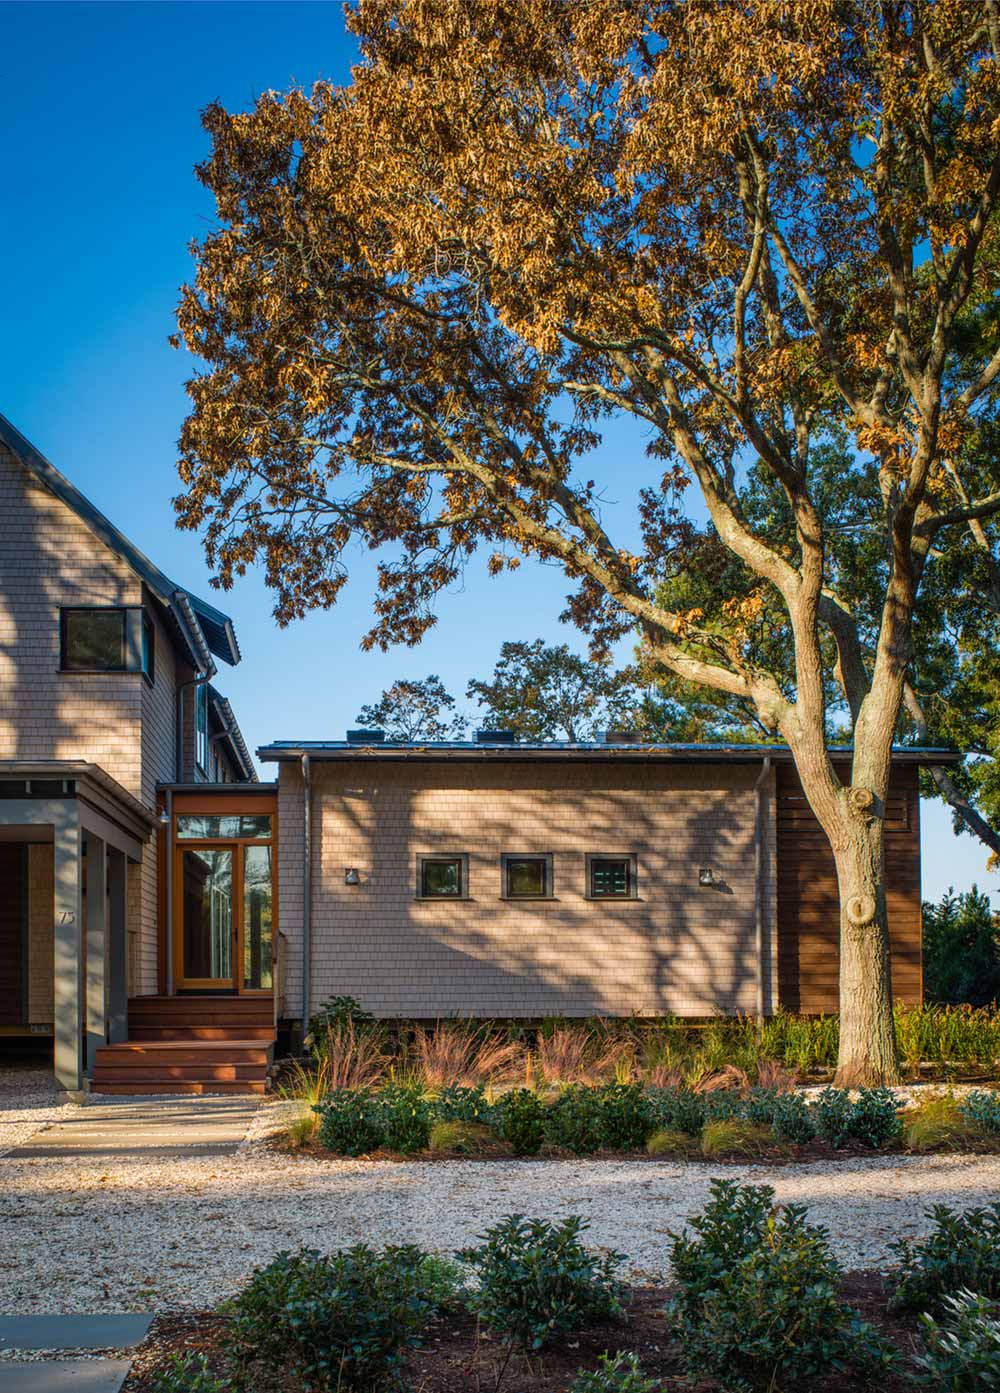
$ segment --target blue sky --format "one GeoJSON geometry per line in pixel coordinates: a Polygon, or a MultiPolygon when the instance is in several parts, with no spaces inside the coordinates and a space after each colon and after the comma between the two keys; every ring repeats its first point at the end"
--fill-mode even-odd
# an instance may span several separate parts
{"type": "MultiPolygon", "coordinates": [[[[198,539],[174,530],[171,497],[177,492],[176,439],[187,406],[183,386],[191,361],[167,347],[179,285],[190,275],[189,241],[204,234],[212,217],[211,201],[192,173],[207,149],[198,114],[213,99],[233,109],[247,108],[262,91],[327,78],[346,81],[354,54],[338,3],[16,3],[0,4],[0,280],[4,325],[0,338],[0,410],[167,572],[232,613],[244,653],[243,666],[220,675],[252,747],[273,739],[340,738],[360,707],[398,677],[437,673],[457,697],[470,677],[489,675],[503,639],[537,637],[580,644],[576,632],[557,623],[568,585],[558,571],[527,563],[515,575],[490,581],[478,564],[439,606],[439,625],[418,649],[363,655],[358,644],[369,623],[371,558],[356,553],[348,592],[335,609],[280,631],[270,616],[271,602],[260,578],[250,577],[221,599],[210,590],[198,539]]],[[[1000,876],[988,872],[978,842],[952,836],[948,811],[937,804],[924,806],[924,890],[934,898],[950,885],[1000,889],[1000,876]]],[[[606,438],[597,476],[609,480],[605,514],[613,533],[627,540],[635,533],[634,499],[648,469],[638,434],[624,429],[606,438]]]]}

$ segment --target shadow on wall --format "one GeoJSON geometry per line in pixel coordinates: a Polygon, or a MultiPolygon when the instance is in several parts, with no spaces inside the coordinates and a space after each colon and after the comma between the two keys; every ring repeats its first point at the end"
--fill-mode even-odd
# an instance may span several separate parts
{"type": "Polygon", "coordinates": [[[619,770],[591,771],[590,782],[580,782],[585,770],[506,765],[492,770],[419,766],[367,767],[346,773],[327,765],[315,782],[314,997],[350,993],[379,1014],[424,1017],[455,1015],[514,1016],[668,1013],[695,1015],[754,1010],[756,991],[753,770],[737,785],[704,787],[711,766],[685,774],[669,771],[627,788],[619,770]],[[639,852],[639,900],[597,904],[583,897],[586,852],[639,852]],[[553,852],[556,899],[521,903],[500,899],[500,855],[511,852],[553,852]],[[455,903],[415,899],[416,856],[434,851],[468,853],[470,898],[455,903]],[[723,884],[699,887],[698,868],[713,865],[723,884]],[[346,866],[363,867],[362,886],[344,885],[346,866]],[[417,786],[429,767],[436,787],[417,786]]]}

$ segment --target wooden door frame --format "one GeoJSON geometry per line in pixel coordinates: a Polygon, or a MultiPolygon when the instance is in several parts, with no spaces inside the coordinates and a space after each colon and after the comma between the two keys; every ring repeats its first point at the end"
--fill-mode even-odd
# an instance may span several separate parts
{"type": "Polygon", "coordinates": [[[175,988],[180,991],[218,992],[228,994],[267,997],[272,996],[277,932],[277,895],[276,870],[273,839],[182,838],[174,842],[174,883],[179,892],[174,895],[174,922],[172,927],[175,970],[175,988]],[[223,850],[232,852],[232,974],[227,984],[225,979],[189,978],[184,973],[184,935],[183,854],[187,850],[198,851],[223,850]],[[246,848],[265,847],[271,852],[271,924],[272,986],[265,988],[246,987],[243,980],[245,937],[244,865],[246,848]]]}

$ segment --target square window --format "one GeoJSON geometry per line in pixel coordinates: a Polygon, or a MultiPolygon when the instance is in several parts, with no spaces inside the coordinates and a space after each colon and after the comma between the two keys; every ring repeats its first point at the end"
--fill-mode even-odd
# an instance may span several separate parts
{"type": "Polygon", "coordinates": [[[430,899],[444,899],[463,898],[466,893],[466,866],[467,858],[461,855],[443,855],[418,857],[418,875],[419,897],[430,899]]]}
{"type": "Polygon", "coordinates": [[[588,855],[587,860],[587,894],[590,899],[627,899],[636,897],[636,859],[634,855],[588,855]]]}
{"type": "Polygon", "coordinates": [[[124,609],[74,609],[61,610],[61,670],[86,672],[126,670],[126,613],[124,609]]]}
{"type": "Polygon", "coordinates": [[[539,855],[505,854],[502,859],[503,865],[503,895],[507,898],[526,898],[531,899],[548,898],[552,897],[552,857],[548,854],[539,855]]]}

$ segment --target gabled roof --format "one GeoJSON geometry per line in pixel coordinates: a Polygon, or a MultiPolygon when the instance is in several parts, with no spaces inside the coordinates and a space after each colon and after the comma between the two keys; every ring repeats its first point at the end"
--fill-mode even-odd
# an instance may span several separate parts
{"type": "Polygon", "coordinates": [[[244,782],[258,782],[258,776],[243,736],[230,703],[213,685],[209,684],[208,693],[213,713],[221,734],[226,740],[236,764],[241,770],[244,782]]]}
{"type": "Polygon", "coordinates": [[[231,618],[171,580],[106,518],[53,464],[4,417],[0,414],[0,440],[30,472],[79,517],[95,536],[127,564],[171,614],[198,668],[210,675],[216,671],[214,656],[231,665],[239,663],[241,656],[231,618]]]}

